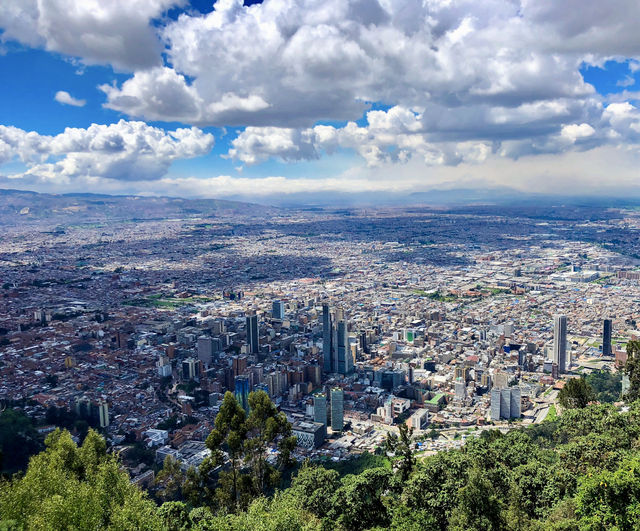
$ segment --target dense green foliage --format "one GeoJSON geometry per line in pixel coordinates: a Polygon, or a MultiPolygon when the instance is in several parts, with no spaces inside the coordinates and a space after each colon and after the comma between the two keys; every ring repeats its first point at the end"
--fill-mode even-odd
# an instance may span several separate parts
{"type": "Polygon", "coordinates": [[[624,411],[605,403],[565,409],[555,420],[505,433],[487,429],[459,450],[444,451],[420,460],[409,454],[409,429],[388,443],[396,452],[393,469],[386,457],[369,455],[350,464],[357,473],[345,475],[326,467],[304,462],[287,490],[269,490],[282,464],[261,462],[268,442],[279,444],[288,439],[288,429],[280,414],[259,396],[248,416],[228,394],[209,444],[215,456],[200,469],[183,474],[172,461],[165,465],[166,473],[158,475],[166,501],[160,507],[129,483],[114,457],[106,454],[104,441],[91,430],[81,448],[76,446],[66,432],[56,432],[47,438],[45,451],[31,459],[26,475],[0,485],[0,528],[80,529],[253,530],[380,530],[531,530],[630,530],[640,528],[640,400],[624,411]],[[231,464],[213,480],[212,468],[222,450],[236,460],[235,478],[231,464]]]}
{"type": "Polygon", "coordinates": [[[629,401],[634,401],[640,399],[640,341],[634,340],[627,343],[626,349],[628,357],[624,369],[629,379],[629,388],[627,391],[625,398],[629,401]]]}
{"type": "Polygon", "coordinates": [[[589,403],[595,399],[595,393],[584,377],[580,377],[578,378],[572,378],[568,380],[558,394],[558,400],[561,406],[566,409],[579,408],[585,408],[589,403]]]}
{"type": "Polygon", "coordinates": [[[620,400],[622,389],[622,374],[619,372],[614,373],[607,369],[595,371],[586,376],[586,381],[594,391],[596,400],[602,403],[613,403],[620,400]]]}
{"type": "Polygon", "coordinates": [[[0,529],[3,521],[6,527],[17,529],[162,529],[161,520],[156,506],[138,489],[130,483],[127,474],[121,471],[115,457],[107,454],[105,440],[90,430],[81,448],[76,445],[68,432],[57,430],[48,436],[45,442],[47,450],[31,458],[26,475],[0,485],[0,529]]]}
{"type": "Polygon", "coordinates": [[[0,472],[7,474],[11,474],[26,468],[29,457],[42,449],[42,444],[37,432],[30,418],[21,411],[16,409],[6,409],[0,415],[0,472]]]}
{"type": "Polygon", "coordinates": [[[204,477],[200,481],[205,489],[211,488],[214,499],[210,501],[210,506],[232,512],[247,508],[254,498],[268,494],[279,484],[281,471],[290,466],[290,455],[296,444],[296,438],[291,436],[291,426],[283,412],[278,411],[265,391],[258,391],[248,394],[249,415],[239,404],[231,392],[226,393],[215,420],[215,427],[206,440],[206,444],[212,453],[211,458],[203,465],[208,479],[208,471],[223,464],[225,452],[228,457],[229,469],[220,471],[216,486],[210,486],[204,477]],[[276,465],[269,463],[266,458],[266,452],[272,443],[276,443],[279,451],[276,465]]]}
{"type": "Polygon", "coordinates": [[[402,481],[406,481],[410,476],[415,466],[414,447],[412,440],[414,428],[409,428],[405,422],[399,426],[399,435],[389,433],[386,442],[386,448],[400,458],[399,463],[399,467],[402,481]]]}

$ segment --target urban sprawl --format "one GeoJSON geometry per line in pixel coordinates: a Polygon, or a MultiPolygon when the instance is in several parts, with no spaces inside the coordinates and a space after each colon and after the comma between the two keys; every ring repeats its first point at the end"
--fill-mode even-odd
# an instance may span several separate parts
{"type": "MultiPolygon", "coordinates": [[[[640,336],[636,325],[640,310],[639,214],[631,210],[580,210],[581,222],[554,210],[484,208],[453,210],[403,209],[246,212],[203,217],[103,221],[49,225],[44,220],[5,226],[0,246],[0,404],[21,404],[43,433],[56,427],[45,420],[51,407],[72,411],[102,431],[112,447],[124,451],[133,440],[154,450],[158,464],[171,454],[185,469],[197,465],[210,453],[205,444],[225,392],[230,391],[246,409],[249,393],[262,388],[287,417],[298,440],[296,458],[339,460],[379,448],[402,422],[412,426],[420,457],[461,445],[484,430],[540,423],[555,412],[557,394],[569,378],[606,368],[615,373],[626,360],[625,343],[640,336]]],[[[132,480],[143,485],[153,480],[153,467],[129,463],[132,480]]]]}

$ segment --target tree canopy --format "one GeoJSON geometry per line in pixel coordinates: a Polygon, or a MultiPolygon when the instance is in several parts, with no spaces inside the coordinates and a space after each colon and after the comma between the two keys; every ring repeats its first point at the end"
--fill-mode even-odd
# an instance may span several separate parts
{"type": "Polygon", "coordinates": [[[627,375],[629,379],[629,387],[625,397],[628,402],[638,400],[640,397],[640,341],[636,340],[628,342],[626,347],[627,355],[627,360],[624,367],[624,371],[627,375]]]}
{"type": "Polygon", "coordinates": [[[161,529],[161,523],[156,506],[147,496],[130,482],[127,474],[120,470],[116,457],[106,453],[106,442],[91,429],[81,447],[77,447],[68,432],[56,430],[45,439],[46,450],[31,459],[26,474],[0,485],[0,522],[13,522],[14,528],[37,529],[161,529]]]}
{"type": "Polygon", "coordinates": [[[558,394],[558,399],[561,406],[566,409],[579,408],[585,408],[591,401],[595,400],[595,394],[592,388],[587,382],[585,378],[581,377],[579,378],[572,378],[568,380],[558,394]]]}
{"type": "Polygon", "coordinates": [[[166,493],[160,506],[130,482],[115,456],[108,453],[104,439],[90,429],[82,446],[76,446],[68,432],[57,430],[47,437],[45,450],[31,459],[26,473],[0,483],[0,529],[67,529],[260,530],[268,531],[303,530],[401,530],[406,531],[503,530],[627,530],[640,529],[640,400],[621,410],[610,404],[595,404],[565,409],[555,420],[509,431],[485,430],[479,438],[469,438],[463,447],[426,457],[413,454],[408,430],[389,441],[396,454],[390,458],[366,455],[342,467],[343,473],[310,461],[302,464],[286,490],[266,486],[280,466],[277,461],[260,463],[256,452],[280,446],[289,433],[280,413],[259,395],[248,415],[230,394],[226,396],[208,443],[214,454],[199,468],[184,473],[170,460],[157,480],[166,493]],[[236,459],[235,481],[231,460],[236,459]],[[263,492],[258,474],[263,474],[263,492]]]}

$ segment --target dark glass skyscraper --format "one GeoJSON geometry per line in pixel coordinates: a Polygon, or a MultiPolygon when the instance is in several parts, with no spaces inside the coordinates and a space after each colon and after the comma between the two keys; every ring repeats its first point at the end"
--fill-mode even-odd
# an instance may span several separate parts
{"type": "Polygon", "coordinates": [[[313,396],[314,414],[314,421],[324,424],[325,428],[327,425],[327,402],[326,397],[323,393],[318,393],[313,396]]]}
{"type": "Polygon", "coordinates": [[[323,304],[323,356],[324,366],[323,368],[325,372],[329,373],[333,372],[332,359],[332,319],[329,304],[323,304]]]}
{"type": "Polygon", "coordinates": [[[612,319],[604,319],[603,324],[603,335],[602,352],[603,356],[612,356],[612,319]]]}
{"type": "Polygon", "coordinates": [[[338,364],[337,371],[341,374],[349,374],[353,368],[353,359],[351,353],[349,344],[347,323],[344,319],[337,323],[337,344],[338,364]]]}
{"type": "Polygon", "coordinates": [[[324,371],[330,373],[350,374],[354,368],[354,362],[349,342],[348,329],[348,324],[344,316],[343,310],[338,308],[333,311],[328,304],[323,304],[323,353],[324,371]]]}
{"type": "Polygon", "coordinates": [[[284,320],[285,316],[285,307],[284,302],[283,302],[279,300],[274,300],[272,306],[272,315],[274,319],[283,320],[284,320]]]}
{"type": "Polygon", "coordinates": [[[247,343],[249,347],[249,352],[252,354],[259,354],[259,343],[258,324],[258,320],[257,315],[251,315],[246,317],[246,327],[247,343]]]}

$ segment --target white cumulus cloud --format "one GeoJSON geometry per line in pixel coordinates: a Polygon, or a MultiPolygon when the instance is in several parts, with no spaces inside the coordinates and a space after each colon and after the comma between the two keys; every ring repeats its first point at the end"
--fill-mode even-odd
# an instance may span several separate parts
{"type": "Polygon", "coordinates": [[[28,132],[15,127],[0,126],[0,164],[18,159],[28,167],[26,171],[13,177],[36,181],[71,182],[80,178],[99,178],[139,181],[159,179],[166,174],[172,161],[206,155],[213,148],[214,140],[212,135],[195,128],[184,128],[173,131],[165,131],[140,122],[121,121],[108,125],[92,125],[86,129],[70,128],[55,136],[40,135],[34,132],[28,132]]]}
{"type": "Polygon", "coordinates": [[[185,0],[1,0],[0,5],[0,28],[4,29],[0,37],[4,41],[11,40],[80,58],[87,64],[110,64],[121,70],[132,70],[160,64],[162,47],[151,21],[159,17],[172,6],[185,4],[185,0]]]}
{"type": "MultiPolygon", "coordinates": [[[[202,125],[240,125],[292,127],[311,126],[319,120],[352,120],[361,117],[368,101],[384,101],[419,112],[429,105],[452,110],[496,105],[510,107],[564,99],[580,101],[593,97],[593,88],[584,82],[578,70],[581,60],[595,61],[602,56],[599,46],[608,53],[619,43],[620,52],[634,46],[640,47],[629,13],[615,19],[625,27],[627,41],[618,43],[619,26],[598,19],[601,34],[593,45],[579,36],[591,33],[590,19],[576,25],[575,15],[541,9],[526,1],[500,0],[442,2],[438,0],[392,2],[385,0],[301,0],[297,2],[270,0],[246,8],[241,0],[219,0],[210,14],[199,16],[184,14],[161,29],[170,64],[137,72],[121,86],[104,87],[108,107],[133,115],[156,119],[181,120],[202,125]],[[569,18],[578,32],[571,47],[567,46],[569,18]]],[[[640,15],[640,7],[627,7],[640,15]]]]}
{"type": "Polygon", "coordinates": [[[62,104],[74,106],[78,107],[82,107],[86,105],[86,100],[82,99],[77,99],[72,96],[66,91],[57,91],[54,97],[55,101],[56,101],[62,104]]]}
{"type": "MultiPolygon", "coordinates": [[[[531,175],[541,175],[532,160],[573,162],[595,151],[601,156],[636,150],[640,139],[640,110],[634,105],[639,93],[628,90],[604,97],[582,78],[582,65],[604,66],[608,60],[627,62],[630,74],[640,69],[640,2],[634,0],[591,1],[565,0],[269,0],[247,7],[242,0],[218,0],[210,14],[183,13],[176,19],[162,18],[169,7],[186,5],[185,0],[46,0],[5,0],[0,3],[0,41],[14,41],[77,57],[86,64],[103,63],[131,72],[124,81],[100,86],[107,108],[141,119],[183,123],[198,126],[243,127],[225,155],[246,167],[271,159],[286,161],[316,160],[342,150],[351,150],[363,159],[354,169],[374,178],[378,170],[398,169],[396,179],[424,180],[431,169],[458,176],[454,168],[491,168],[499,174],[515,160],[528,161],[531,175]]],[[[142,140],[149,132],[123,135],[117,130],[88,135],[68,132],[59,140],[5,128],[0,158],[17,157],[31,165],[28,172],[58,176],[93,175],[104,180],[110,171],[119,180],[136,173],[155,180],[166,171],[174,155],[147,155],[142,140]],[[66,145],[54,154],[52,145],[66,145]]],[[[192,153],[203,153],[210,139],[187,128],[185,144],[200,146],[192,153]]],[[[159,132],[166,143],[177,142],[176,133],[159,132]]],[[[631,77],[619,80],[619,85],[631,87],[631,77]]],[[[559,165],[559,173],[569,180],[574,179],[559,165]]],[[[342,180],[360,177],[345,171],[342,180]]]]}

